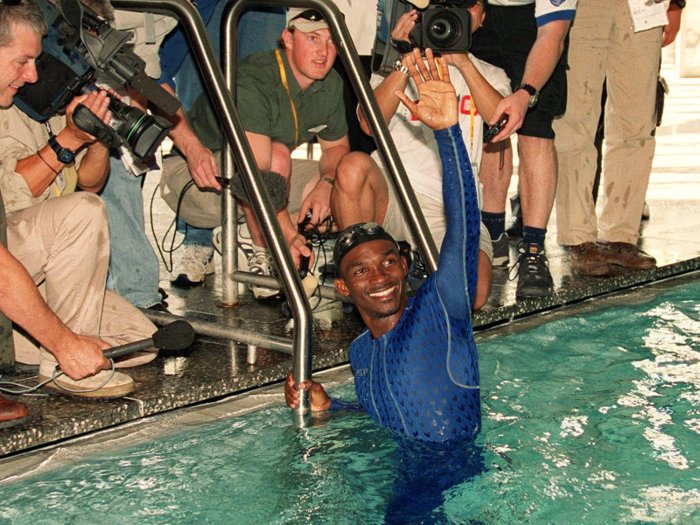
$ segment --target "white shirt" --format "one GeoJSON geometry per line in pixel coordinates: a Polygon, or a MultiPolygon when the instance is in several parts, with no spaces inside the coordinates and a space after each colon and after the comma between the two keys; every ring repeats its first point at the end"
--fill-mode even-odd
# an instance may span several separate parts
{"type": "MultiPolygon", "coordinates": [[[[388,126],[414,191],[442,201],[442,169],[436,141],[431,130],[413,117],[404,105],[400,104],[398,109],[388,126]]],[[[456,67],[450,66],[450,77],[459,98],[459,122],[475,175],[477,176],[483,148],[483,119],[474,106],[472,119],[472,102],[468,85],[456,67]]],[[[477,69],[494,88],[505,97],[511,93],[510,81],[503,70],[480,60],[469,53],[470,58],[477,69]]],[[[404,92],[413,100],[418,100],[418,94],[414,83],[410,80],[404,92]]],[[[374,89],[385,79],[381,76],[373,73],[370,83],[374,89]]],[[[376,151],[371,155],[379,166],[383,165],[380,153],[376,151]]]]}
{"type": "Polygon", "coordinates": [[[344,15],[344,19],[359,55],[363,55],[368,56],[372,54],[372,50],[377,29],[377,0],[334,0],[334,2],[344,15]]]}
{"type": "Polygon", "coordinates": [[[578,0],[488,0],[488,4],[508,7],[528,5],[535,3],[535,15],[538,27],[555,20],[573,20],[578,0]]]}

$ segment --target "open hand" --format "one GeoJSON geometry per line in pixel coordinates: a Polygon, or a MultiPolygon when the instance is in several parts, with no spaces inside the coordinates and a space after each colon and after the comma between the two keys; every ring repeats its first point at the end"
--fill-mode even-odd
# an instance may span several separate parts
{"type": "Polygon", "coordinates": [[[412,60],[408,64],[409,71],[418,89],[419,97],[418,103],[414,103],[402,92],[396,91],[396,95],[414,116],[430,128],[434,130],[444,129],[455,125],[458,121],[458,102],[455,90],[451,83],[447,63],[444,58],[440,58],[441,76],[437,66],[431,49],[426,49],[426,58],[423,60],[418,49],[414,49],[412,60]]]}

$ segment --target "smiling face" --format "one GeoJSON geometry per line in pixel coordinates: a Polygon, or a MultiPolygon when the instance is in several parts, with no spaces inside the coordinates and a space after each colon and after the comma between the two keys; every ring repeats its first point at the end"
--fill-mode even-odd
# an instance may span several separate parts
{"type": "Polygon", "coordinates": [[[395,326],[402,314],[406,304],[405,281],[408,271],[406,260],[400,256],[396,244],[383,239],[362,243],[351,250],[342,258],[339,277],[335,282],[336,289],[341,295],[351,297],[374,337],[385,333],[395,326]]]}
{"type": "Polygon", "coordinates": [[[290,66],[300,87],[305,90],[316,80],[322,80],[329,72],[335,60],[337,51],[329,29],[321,29],[307,33],[295,29],[294,31],[284,30],[282,37],[290,66]]]}
{"type": "Polygon", "coordinates": [[[42,36],[23,24],[16,24],[13,29],[13,38],[9,45],[0,48],[0,108],[9,108],[18,89],[26,83],[33,83],[37,81],[37,73],[35,61],[41,51],[41,42],[42,36]]]}

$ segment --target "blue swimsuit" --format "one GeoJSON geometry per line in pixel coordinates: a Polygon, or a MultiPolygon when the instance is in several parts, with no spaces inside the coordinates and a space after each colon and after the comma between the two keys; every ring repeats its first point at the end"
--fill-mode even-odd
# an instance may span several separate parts
{"type": "MultiPolygon", "coordinates": [[[[359,403],[368,414],[382,425],[404,436],[423,441],[440,442],[475,437],[480,427],[479,381],[477,352],[471,325],[471,306],[476,288],[480,225],[480,217],[473,174],[459,125],[435,132],[443,167],[443,195],[447,220],[447,230],[440,254],[439,268],[420,288],[415,297],[409,299],[405,311],[397,324],[391,331],[374,340],[367,329],[352,343],[349,351],[359,403]]],[[[333,399],[331,410],[348,406],[333,399]]]]}

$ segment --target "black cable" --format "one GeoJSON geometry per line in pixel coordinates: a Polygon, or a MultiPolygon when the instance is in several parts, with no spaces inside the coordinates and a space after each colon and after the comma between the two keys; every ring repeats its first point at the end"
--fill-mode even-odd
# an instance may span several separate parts
{"type": "MultiPolygon", "coordinates": [[[[182,246],[184,239],[175,247],[175,241],[177,234],[177,222],[179,218],[180,208],[186,192],[195,184],[194,180],[190,180],[184,186],[179,196],[175,212],[175,217],[166,230],[161,241],[159,241],[154,227],[153,205],[159,185],[155,186],[151,199],[149,210],[149,214],[151,223],[151,231],[160,256],[167,271],[172,273],[173,265],[173,253],[182,246]],[[170,248],[166,248],[165,244],[169,233],[174,227],[170,248]],[[169,256],[169,265],[164,256],[166,252],[169,256]]],[[[185,237],[186,237],[188,225],[185,221],[185,237]]]]}

